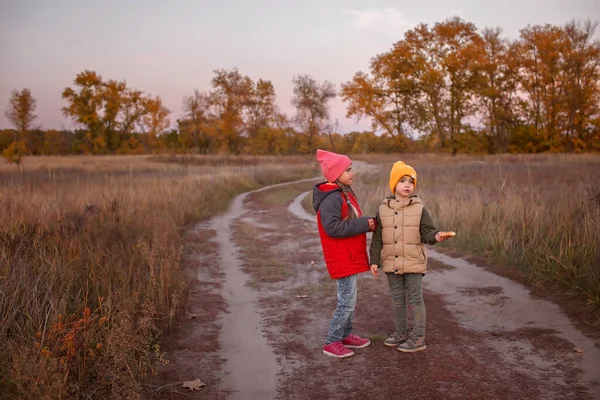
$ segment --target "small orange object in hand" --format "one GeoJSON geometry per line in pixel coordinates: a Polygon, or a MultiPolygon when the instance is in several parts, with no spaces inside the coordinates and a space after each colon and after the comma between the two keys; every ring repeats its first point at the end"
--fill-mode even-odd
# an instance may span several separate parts
{"type": "Polygon", "coordinates": [[[444,241],[452,237],[456,236],[456,232],[452,231],[442,232],[441,231],[436,234],[436,239],[439,241],[444,241]]]}

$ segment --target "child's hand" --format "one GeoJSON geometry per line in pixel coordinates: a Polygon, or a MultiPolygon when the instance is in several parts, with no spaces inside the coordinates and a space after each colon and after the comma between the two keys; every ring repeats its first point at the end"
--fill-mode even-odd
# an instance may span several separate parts
{"type": "Polygon", "coordinates": [[[438,242],[442,242],[456,235],[456,233],[452,231],[444,232],[441,231],[437,233],[435,237],[438,242]]]}
{"type": "Polygon", "coordinates": [[[373,275],[373,276],[378,277],[379,275],[378,269],[378,265],[374,264],[370,266],[370,270],[373,275]]]}
{"type": "Polygon", "coordinates": [[[370,218],[368,221],[369,226],[369,230],[371,231],[375,231],[377,226],[376,221],[374,218],[370,218]]]}

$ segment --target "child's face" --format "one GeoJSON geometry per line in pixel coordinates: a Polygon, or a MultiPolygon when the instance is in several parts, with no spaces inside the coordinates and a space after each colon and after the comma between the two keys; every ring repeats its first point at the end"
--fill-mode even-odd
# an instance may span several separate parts
{"type": "Polygon", "coordinates": [[[349,186],[352,184],[353,180],[354,174],[352,171],[352,165],[350,165],[342,174],[338,179],[339,182],[344,185],[349,186]]]}
{"type": "Polygon", "coordinates": [[[404,175],[400,180],[396,186],[395,189],[395,193],[402,197],[406,197],[411,196],[409,195],[413,193],[415,187],[414,186],[414,181],[410,176],[406,175],[404,175]]]}

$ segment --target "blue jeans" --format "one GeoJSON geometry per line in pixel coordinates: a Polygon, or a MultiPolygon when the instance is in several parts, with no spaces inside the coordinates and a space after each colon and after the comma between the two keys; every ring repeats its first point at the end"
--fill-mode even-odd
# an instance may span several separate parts
{"type": "Polygon", "coordinates": [[[352,318],[356,303],[357,297],[357,274],[342,278],[336,280],[337,286],[337,306],[332,318],[327,336],[325,342],[326,345],[346,338],[352,331],[352,318]]]}

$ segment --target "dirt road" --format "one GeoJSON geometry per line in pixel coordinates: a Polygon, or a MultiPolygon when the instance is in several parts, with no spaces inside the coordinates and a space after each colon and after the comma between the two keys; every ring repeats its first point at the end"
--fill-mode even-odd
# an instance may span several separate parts
{"type": "Polygon", "coordinates": [[[460,259],[430,251],[430,271],[424,282],[428,318],[427,351],[406,355],[383,345],[383,341],[394,327],[385,277],[377,279],[365,273],[359,277],[358,301],[354,323],[356,332],[372,339],[372,346],[357,351],[354,357],[342,360],[323,357],[321,350],[328,323],[335,306],[335,283],[328,278],[323,261],[314,218],[302,208],[301,202],[311,182],[303,182],[256,191],[236,198],[227,214],[199,226],[190,234],[192,246],[187,254],[196,282],[190,296],[188,319],[183,320],[165,350],[171,363],[161,370],[158,381],[162,386],[155,390],[155,398],[254,399],[600,399],[600,345],[577,330],[556,304],[532,296],[524,286],[460,259]],[[187,392],[176,383],[198,378],[207,384],[199,392],[187,392]]]}

